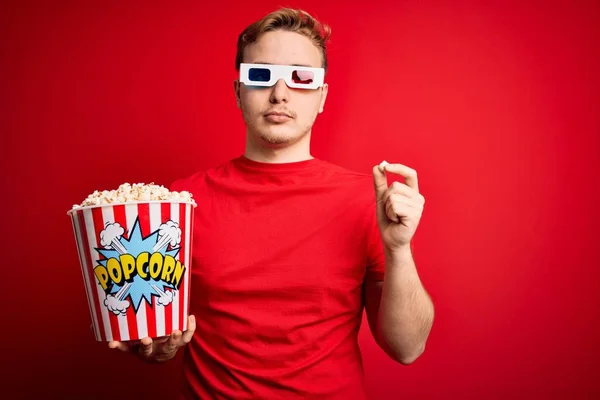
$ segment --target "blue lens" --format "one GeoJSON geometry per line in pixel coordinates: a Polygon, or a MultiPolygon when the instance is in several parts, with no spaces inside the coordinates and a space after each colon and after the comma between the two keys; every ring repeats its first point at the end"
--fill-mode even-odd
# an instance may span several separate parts
{"type": "Polygon", "coordinates": [[[272,72],[268,69],[262,68],[250,68],[249,71],[249,79],[252,81],[262,82],[266,82],[270,81],[271,73],[272,72]]]}

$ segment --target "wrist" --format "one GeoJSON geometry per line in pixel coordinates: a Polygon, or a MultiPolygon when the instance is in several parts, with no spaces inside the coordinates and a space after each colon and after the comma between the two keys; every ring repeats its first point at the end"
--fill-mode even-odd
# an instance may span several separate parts
{"type": "Polygon", "coordinates": [[[175,350],[175,351],[167,353],[162,353],[156,354],[154,358],[154,362],[161,363],[168,361],[174,358],[175,358],[176,354],[177,354],[177,350],[175,350]]]}
{"type": "Polygon", "coordinates": [[[162,352],[158,349],[154,349],[154,351],[149,355],[145,355],[141,353],[137,353],[138,357],[147,363],[152,364],[158,364],[163,363],[170,360],[175,357],[177,351],[171,352],[170,353],[162,352]]]}
{"type": "Polygon", "coordinates": [[[151,355],[147,357],[142,357],[142,358],[146,363],[153,364],[159,364],[164,363],[174,358],[174,355],[168,355],[170,356],[164,355],[151,355]]]}
{"type": "Polygon", "coordinates": [[[389,248],[385,247],[384,250],[385,257],[388,262],[395,264],[402,264],[407,261],[412,260],[412,251],[410,243],[397,247],[393,248],[389,248]]]}

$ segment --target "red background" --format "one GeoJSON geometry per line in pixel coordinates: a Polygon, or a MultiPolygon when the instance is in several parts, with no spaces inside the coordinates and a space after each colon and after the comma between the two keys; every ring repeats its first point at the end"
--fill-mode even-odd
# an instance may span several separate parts
{"type": "MultiPolygon", "coordinates": [[[[365,324],[361,337],[368,391],[372,399],[420,398],[502,399],[506,398],[583,399],[600,395],[598,358],[600,354],[598,222],[600,125],[600,4],[596,2],[381,2],[287,1],[287,5],[303,7],[332,26],[328,102],[313,131],[313,155],[367,174],[381,160],[404,163],[417,169],[427,206],[416,239],[416,259],[421,276],[436,304],[436,320],[425,355],[409,367],[391,362],[375,345],[365,324]]],[[[74,399],[176,398],[180,359],[162,366],[146,365],[94,342],[72,231],[66,211],[96,189],[112,189],[124,182],[170,183],[173,179],[221,163],[244,152],[244,126],[232,90],[236,37],[245,26],[280,5],[279,1],[239,2],[221,0],[202,5],[198,2],[15,2],[0,11],[0,67],[3,199],[2,244],[2,382],[3,398],[27,397],[74,399]]]]}

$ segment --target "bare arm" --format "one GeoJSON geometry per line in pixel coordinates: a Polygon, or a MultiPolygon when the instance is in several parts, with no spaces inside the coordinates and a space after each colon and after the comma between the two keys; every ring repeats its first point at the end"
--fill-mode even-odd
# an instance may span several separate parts
{"type": "Polygon", "coordinates": [[[377,207],[377,220],[385,255],[385,276],[383,282],[365,282],[365,304],[371,329],[378,344],[393,358],[403,364],[411,364],[422,354],[433,323],[434,309],[431,299],[421,283],[412,254],[410,244],[421,218],[425,201],[424,196],[420,193],[416,171],[402,164],[389,164],[385,162],[373,168],[373,174],[377,207]],[[387,172],[404,177],[404,183],[395,181],[388,187],[387,172]]]}
{"type": "Polygon", "coordinates": [[[386,254],[386,273],[384,281],[365,281],[365,307],[370,328],[377,343],[392,358],[405,365],[414,362],[423,352],[434,320],[434,307],[431,299],[421,283],[409,248],[394,255],[386,254]]]}

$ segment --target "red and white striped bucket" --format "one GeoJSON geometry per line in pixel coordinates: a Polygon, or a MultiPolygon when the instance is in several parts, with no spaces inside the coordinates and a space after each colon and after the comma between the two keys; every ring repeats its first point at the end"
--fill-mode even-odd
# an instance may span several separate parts
{"type": "Polygon", "coordinates": [[[194,204],[190,202],[148,201],[110,204],[77,208],[68,212],[72,221],[96,341],[124,341],[167,336],[174,330],[186,330],[189,299],[192,233],[194,204]]]}

